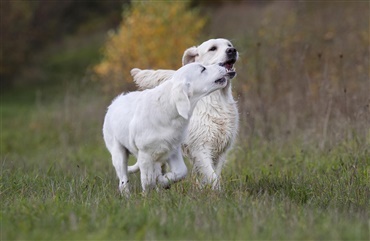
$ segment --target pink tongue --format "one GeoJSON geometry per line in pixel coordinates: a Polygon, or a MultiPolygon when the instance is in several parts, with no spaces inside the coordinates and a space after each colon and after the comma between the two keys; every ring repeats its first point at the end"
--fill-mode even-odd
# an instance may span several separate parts
{"type": "Polygon", "coordinates": [[[232,65],[230,64],[225,64],[225,66],[229,71],[232,67],[232,65]]]}

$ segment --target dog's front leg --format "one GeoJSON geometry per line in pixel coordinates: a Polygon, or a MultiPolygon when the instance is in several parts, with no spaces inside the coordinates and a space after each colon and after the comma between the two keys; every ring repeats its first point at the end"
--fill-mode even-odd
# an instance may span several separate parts
{"type": "Polygon", "coordinates": [[[141,151],[139,151],[138,156],[138,161],[140,169],[141,175],[141,181],[143,192],[146,192],[154,188],[156,184],[156,172],[155,163],[151,155],[145,152],[141,151]]]}
{"type": "Polygon", "coordinates": [[[226,161],[226,153],[223,153],[219,155],[218,159],[216,159],[215,164],[215,169],[216,173],[219,178],[221,177],[221,173],[224,165],[225,165],[226,161]]]}
{"type": "Polygon", "coordinates": [[[223,167],[226,162],[226,154],[224,153],[222,153],[215,162],[215,172],[217,176],[218,180],[218,182],[213,184],[212,188],[215,190],[219,190],[221,191],[220,181],[221,179],[221,174],[223,167]]]}
{"type": "Polygon", "coordinates": [[[170,172],[165,173],[163,176],[159,176],[158,179],[159,183],[164,187],[168,187],[171,183],[179,181],[185,178],[187,174],[187,168],[184,162],[181,151],[180,147],[174,151],[170,156],[168,163],[170,168],[170,172]]]}
{"type": "Polygon", "coordinates": [[[217,190],[221,189],[220,188],[219,178],[217,174],[213,164],[213,160],[209,157],[211,156],[208,150],[200,150],[191,154],[194,158],[192,159],[194,167],[194,168],[202,177],[201,185],[202,189],[205,185],[211,185],[212,189],[217,190]]]}

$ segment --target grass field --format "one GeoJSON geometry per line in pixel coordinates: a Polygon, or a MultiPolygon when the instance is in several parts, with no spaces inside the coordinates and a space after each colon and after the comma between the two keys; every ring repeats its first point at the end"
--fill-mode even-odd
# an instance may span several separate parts
{"type": "Polygon", "coordinates": [[[192,178],[175,185],[170,189],[152,193],[146,197],[141,196],[137,175],[134,179],[134,196],[127,200],[117,194],[117,183],[110,159],[101,138],[101,122],[105,108],[90,110],[91,103],[103,101],[90,94],[65,94],[63,101],[49,100],[39,103],[27,98],[13,103],[10,95],[5,97],[2,103],[2,153],[1,198],[2,202],[1,219],[1,240],[17,239],[28,240],[72,239],[76,240],[95,239],[220,239],[363,239],[369,239],[370,158],[369,147],[356,142],[348,143],[326,152],[310,149],[302,150],[299,143],[274,145],[259,144],[257,139],[252,148],[239,144],[231,154],[229,165],[226,169],[223,182],[223,192],[215,193],[209,190],[198,190],[192,178]]]}
{"type": "MultiPolygon", "coordinates": [[[[368,92],[368,29],[362,20],[365,14],[345,19],[353,26],[360,26],[365,37],[337,38],[341,41],[325,40],[315,45],[315,38],[305,40],[313,30],[303,28],[300,21],[288,18],[287,28],[281,28],[298,34],[293,45],[296,49],[277,44],[271,29],[276,29],[275,13],[283,18],[279,11],[271,10],[271,24],[266,20],[262,21],[268,28],[268,37],[256,35],[260,23],[257,10],[248,6],[251,14],[246,15],[242,8],[235,12],[235,17],[245,15],[249,25],[241,37],[235,37],[241,56],[235,95],[241,112],[239,137],[228,157],[228,163],[223,172],[221,192],[197,188],[195,177],[191,174],[183,181],[174,185],[168,190],[154,191],[145,196],[141,194],[139,174],[131,175],[132,195],[128,200],[118,194],[118,181],[108,153],[103,142],[101,130],[105,111],[113,96],[101,93],[101,86],[84,78],[87,68],[99,60],[99,49],[104,39],[102,33],[75,39],[71,38],[48,49],[35,59],[37,67],[32,67],[19,78],[32,78],[28,83],[1,92],[0,198],[1,202],[0,223],[0,240],[237,240],[370,240],[370,118],[368,92]],[[339,44],[345,56],[343,62],[331,61],[329,54],[336,55],[339,48],[334,44],[339,44]],[[342,77],[348,80],[348,92],[339,85],[342,77]],[[318,46],[323,48],[323,58],[317,56],[318,46]],[[285,68],[296,63],[300,63],[299,68],[285,68]],[[305,73],[306,82],[300,80],[301,73],[305,73]],[[305,48],[307,42],[312,43],[311,50],[305,48]],[[328,57],[323,64],[325,50],[328,57]]],[[[336,14],[333,19],[331,8],[325,8],[324,17],[329,19],[333,29],[341,28],[336,14]]],[[[316,31],[323,21],[314,21],[316,31]]],[[[352,10],[346,6],[339,8],[344,11],[352,10]]],[[[362,4],[353,10],[361,10],[362,4]]]]}

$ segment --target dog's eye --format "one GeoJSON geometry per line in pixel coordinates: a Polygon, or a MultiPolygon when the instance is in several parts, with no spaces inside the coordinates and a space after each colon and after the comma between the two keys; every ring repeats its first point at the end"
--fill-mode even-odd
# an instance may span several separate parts
{"type": "Polygon", "coordinates": [[[203,73],[206,69],[203,65],[202,68],[201,73],[203,73]]]}
{"type": "Polygon", "coordinates": [[[232,45],[230,44],[228,44],[228,47],[232,47],[232,45]]]}
{"type": "Polygon", "coordinates": [[[209,51],[214,51],[218,49],[216,48],[218,47],[214,46],[210,48],[209,51]]]}

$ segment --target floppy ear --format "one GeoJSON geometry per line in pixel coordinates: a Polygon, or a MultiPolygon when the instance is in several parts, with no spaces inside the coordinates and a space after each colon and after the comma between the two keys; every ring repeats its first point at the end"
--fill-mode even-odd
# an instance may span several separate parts
{"type": "Polygon", "coordinates": [[[195,62],[195,57],[198,56],[198,52],[197,47],[193,46],[195,47],[188,48],[184,53],[182,60],[182,64],[185,65],[189,63],[195,62]]]}
{"type": "Polygon", "coordinates": [[[189,118],[190,106],[189,94],[190,87],[190,83],[185,83],[187,84],[176,86],[176,90],[174,91],[173,92],[176,108],[178,112],[183,118],[187,119],[189,118]]]}

